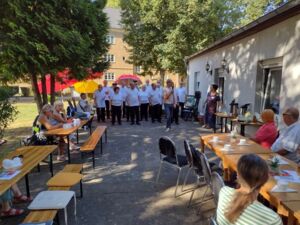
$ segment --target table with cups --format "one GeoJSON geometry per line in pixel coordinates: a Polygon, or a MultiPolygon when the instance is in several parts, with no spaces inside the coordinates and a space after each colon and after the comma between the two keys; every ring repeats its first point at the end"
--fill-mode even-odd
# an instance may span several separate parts
{"type": "Polygon", "coordinates": [[[250,153],[256,154],[268,162],[268,165],[275,158],[281,159],[282,164],[278,164],[279,171],[288,171],[294,174],[299,180],[293,181],[278,179],[281,177],[274,174],[271,174],[267,183],[261,188],[260,193],[270,204],[278,209],[278,213],[288,216],[288,223],[292,224],[295,218],[300,218],[300,170],[297,164],[261,146],[249,139],[239,135],[225,134],[213,134],[209,135],[201,136],[200,140],[201,142],[201,150],[204,152],[205,146],[215,152],[216,155],[221,158],[224,170],[224,179],[229,181],[232,171],[237,171],[237,165],[238,161],[242,155],[250,153]],[[297,208],[294,206],[298,204],[297,208]]]}
{"type": "MultiPolygon", "coordinates": [[[[78,142],[78,129],[86,125],[94,118],[92,117],[91,116],[89,120],[86,120],[74,119],[72,123],[68,123],[64,124],[62,128],[55,129],[46,131],[44,134],[44,135],[49,136],[66,137],[67,141],[67,149],[68,159],[68,163],[71,163],[70,154],[70,140],[69,135],[70,135],[75,132],[77,133],[77,144],[78,142]]],[[[91,126],[90,128],[90,134],[91,132],[91,126]]]]}
{"type": "Polygon", "coordinates": [[[0,196],[6,191],[14,184],[15,184],[24,177],[25,177],[27,196],[30,196],[29,181],[28,175],[32,169],[39,165],[39,163],[49,156],[50,156],[49,164],[51,175],[53,176],[52,153],[57,149],[57,145],[49,145],[45,146],[29,146],[21,147],[9,153],[1,163],[0,161],[0,168],[2,171],[6,171],[9,173],[19,172],[15,176],[10,179],[6,180],[0,180],[0,196]],[[14,161],[18,161],[17,163],[14,161]]]}

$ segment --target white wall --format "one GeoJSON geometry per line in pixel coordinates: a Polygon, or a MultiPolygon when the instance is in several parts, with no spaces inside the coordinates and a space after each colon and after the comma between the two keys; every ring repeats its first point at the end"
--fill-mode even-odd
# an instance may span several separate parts
{"type": "Polygon", "coordinates": [[[280,109],[290,106],[294,106],[300,108],[300,14],[285,21],[253,35],[236,42],[232,44],[200,56],[190,60],[189,65],[189,94],[194,94],[194,74],[199,71],[203,77],[201,86],[203,95],[206,93],[209,83],[207,78],[205,69],[207,61],[211,62],[213,69],[221,67],[221,62],[224,57],[229,65],[230,73],[225,78],[225,104],[229,104],[234,97],[239,104],[252,103],[254,106],[255,96],[257,65],[258,61],[278,57],[283,57],[283,66],[282,83],[280,98],[280,109]]]}

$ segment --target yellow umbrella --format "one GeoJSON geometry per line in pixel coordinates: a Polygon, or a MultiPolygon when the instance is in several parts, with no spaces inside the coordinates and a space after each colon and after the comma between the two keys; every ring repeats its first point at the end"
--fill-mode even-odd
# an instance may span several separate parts
{"type": "Polygon", "coordinates": [[[77,92],[82,93],[93,93],[98,89],[98,85],[95,81],[91,80],[87,80],[85,81],[81,81],[74,84],[74,88],[77,92]]]}

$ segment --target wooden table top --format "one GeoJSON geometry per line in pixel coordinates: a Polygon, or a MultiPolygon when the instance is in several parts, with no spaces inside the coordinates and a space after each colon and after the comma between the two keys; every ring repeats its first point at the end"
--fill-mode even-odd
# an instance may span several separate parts
{"type": "Polygon", "coordinates": [[[214,114],[218,117],[227,118],[233,119],[237,117],[233,115],[232,115],[222,112],[218,112],[214,114]]]}
{"type": "Polygon", "coordinates": [[[282,203],[284,206],[285,207],[292,211],[293,213],[294,211],[294,215],[298,220],[299,222],[300,218],[300,201],[288,201],[286,202],[282,202],[282,203]]]}
{"type": "MultiPolygon", "coordinates": [[[[56,150],[58,146],[52,145],[48,145],[46,146],[31,146],[21,147],[10,153],[4,158],[9,159],[10,159],[15,156],[22,155],[23,155],[23,166],[20,168],[21,172],[13,178],[9,180],[6,181],[2,180],[0,182],[0,195],[4,193],[7,190],[14,184],[16,183],[32,170],[35,167],[50,154],[56,150]]],[[[2,162],[1,160],[0,167],[1,169],[2,167],[2,162]]]]}
{"type": "Polygon", "coordinates": [[[261,126],[264,124],[262,122],[256,121],[257,122],[249,121],[241,121],[237,119],[239,118],[235,118],[231,120],[234,122],[238,122],[239,124],[247,126],[247,125],[256,126],[261,126]]]}
{"type": "Polygon", "coordinates": [[[46,131],[45,132],[44,134],[47,136],[67,136],[73,133],[78,129],[86,124],[90,121],[90,119],[88,120],[81,120],[81,121],[80,125],[76,126],[72,126],[74,127],[68,129],[62,128],[55,129],[46,131]]]}

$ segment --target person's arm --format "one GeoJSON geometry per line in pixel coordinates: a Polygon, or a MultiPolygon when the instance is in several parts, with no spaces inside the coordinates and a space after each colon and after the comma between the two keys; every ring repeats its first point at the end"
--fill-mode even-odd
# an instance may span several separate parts
{"type": "Polygon", "coordinates": [[[67,122],[65,118],[63,118],[61,114],[57,113],[53,113],[53,118],[57,121],[61,123],[66,123],[67,122]]]}
{"type": "Polygon", "coordinates": [[[51,125],[48,120],[49,119],[47,119],[44,117],[42,117],[39,121],[47,130],[51,130],[61,128],[63,124],[61,123],[60,123],[56,125],[51,125]]]}

